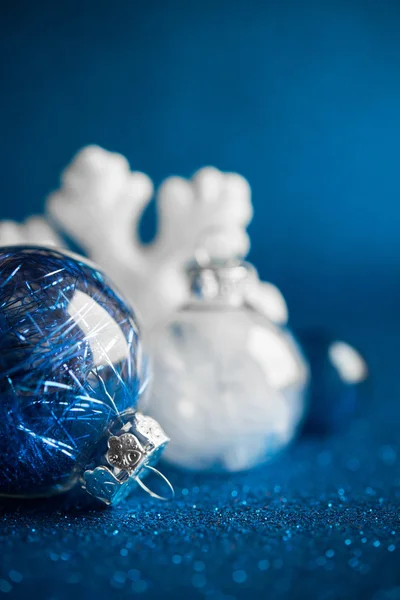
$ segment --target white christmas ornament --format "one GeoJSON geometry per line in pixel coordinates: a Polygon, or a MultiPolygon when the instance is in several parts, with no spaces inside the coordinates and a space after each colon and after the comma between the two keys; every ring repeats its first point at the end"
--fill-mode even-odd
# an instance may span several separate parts
{"type": "Polygon", "coordinates": [[[170,435],[171,442],[165,453],[164,458],[181,467],[198,470],[216,470],[236,471],[250,468],[269,460],[293,440],[306,409],[306,387],[308,379],[308,368],[297,344],[289,331],[273,322],[257,310],[260,303],[255,290],[260,283],[250,265],[236,261],[211,262],[207,264],[194,266],[189,272],[192,294],[191,300],[166,322],[155,327],[148,333],[147,344],[153,360],[153,377],[151,391],[144,406],[146,412],[157,419],[170,435]],[[252,297],[257,299],[256,305],[252,305],[252,297]]]}
{"type": "MultiPolygon", "coordinates": [[[[208,253],[219,258],[244,257],[250,248],[246,228],[252,217],[252,209],[250,187],[243,177],[234,173],[223,173],[212,167],[203,168],[190,180],[172,176],[163,182],[157,193],[158,234],[154,242],[142,245],[138,235],[138,227],[143,212],[153,195],[153,185],[148,176],[139,172],[132,172],[126,159],[120,154],[109,152],[97,146],[88,146],[79,152],[62,174],[60,188],[49,196],[47,204],[49,221],[42,217],[32,217],[23,224],[7,221],[0,222],[0,245],[17,244],[39,244],[47,246],[64,246],[57,232],[64,233],[110,276],[138,312],[146,329],[163,320],[189,298],[184,267],[193,257],[201,242],[211,233],[214,247],[208,249],[208,253]]],[[[271,284],[258,282],[253,291],[254,301],[273,321],[284,323],[287,319],[286,304],[278,289],[271,284]]]]}

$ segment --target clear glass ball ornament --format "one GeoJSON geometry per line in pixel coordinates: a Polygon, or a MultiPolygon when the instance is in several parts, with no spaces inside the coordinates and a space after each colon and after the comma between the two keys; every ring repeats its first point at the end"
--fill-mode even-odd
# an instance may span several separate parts
{"type": "Polygon", "coordinates": [[[135,315],[104,274],[81,257],[47,248],[13,246],[0,249],[0,455],[2,466],[0,473],[0,495],[30,497],[47,496],[70,489],[79,481],[88,492],[109,504],[122,499],[137,481],[138,474],[155,462],[168,439],[152,420],[136,412],[135,407],[148,382],[147,362],[142,349],[142,342],[135,315]],[[113,444],[121,447],[119,454],[120,464],[113,463],[111,450],[113,444]]]}
{"type": "Polygon", "coordinates": [[[196,263],[188,272],[192,293],[190,302],[165,323],[156,327],[150,332],[146,341],[152,361],[153,380],[146,407],[147,412],[157,419],[168,433],[172,440],[163,457],[177,466],[194,470],[220,470],[233,472],[248,469],[270,460],[293,440],[305,413],[308,367],[296,341],[288,329],[275,324],[258,311],[247,301],[248,291],[258,280],[254,269],[248,263],[227,260],[220,262],[213,261],[203,266],[196,263]]]}

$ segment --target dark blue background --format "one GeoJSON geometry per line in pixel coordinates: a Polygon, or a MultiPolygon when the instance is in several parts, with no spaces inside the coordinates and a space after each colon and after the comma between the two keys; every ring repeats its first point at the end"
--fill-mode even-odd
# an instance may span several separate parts
{"type": "MultiPolygon", "coordinates": [[[[400,292],[397,275],[400,258],[400,182],[399,171],[400,105],[400,5],[394,0],[267,1],[250,0],[246,2],[210,0],[201,3],[179,0],[145,2],[96,0],[60,2],[19,0],[1,5],[1,83],[0,113],[1,139],[1,217],[16,218],[42,211],[45,195],[58,185],[59,173],[80,147],[93,142],[126,155],[134,168],[147,172],[158,185],[169,174],[191,175],[198,167],[211,164],[225,170],[236,170],[247,177],[253,188],[255,219],[250,229],[253,246],[251,256],[263,276],[281,286],[296,322],[328,322],[334,315],[378,319],[382,314],[396,316],[400,292]]],[[[153,231],[154,215],[150,212],[143,226],[146,239],[153,231]]]]}
{"type": "MultiPolygon", "coordinates": [[[[293,598],[397,600],[400,596],[399,551],[400,448],[398,443],[400,380],[398,376],[400,225],[400,4],[394,0],[362,0],[203,1],[177,0],[148,2],[96,0],[62,2],[15,0],[1,5],[0,32],[0,165],[0,218],[20,218],[43,210],[45,196],[58,186],[60,172],[80,147],[93,143],[127,155],[133,168],[147,172],[157,185],[169,174],[189,175],[205,164],[242,173],[251,182],[256,216],[250,228],[252,243],[251,258],[264,278],[277,283],[285,294],[295,325],[325,324],[363,349],[371,370],[372,399],[359,419],[335,437],[300,441],[272,466],[255,472],[221,479],[169,473],[177,489],[177,503],[163,505],[139,495],[115,511],[72,511],[68,500],[30,505],[0,502],[0,595],[25,598],[30,594],[48,600],[140,594],[147,598],[203,598],[225,600],[248,598],[293,598]]],[[[143,235],[149,240],[155,227],[154,207],[144,216],[143,235]]]]}

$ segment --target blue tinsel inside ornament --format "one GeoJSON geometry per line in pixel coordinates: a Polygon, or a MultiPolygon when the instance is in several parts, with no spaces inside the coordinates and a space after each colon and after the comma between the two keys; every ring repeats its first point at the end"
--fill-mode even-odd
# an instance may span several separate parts
{"type": "Polygon", "coordinates": [[[309,411],[304,426],[304,433],[321,434],[334,433],[346,427],[360,409],[361,402],[367,395],[366,381],[367,377],[367,367],[365,361],[357,351],[346,343],[337,341],[329,332],[321,329],[311,329],[307,330],[297,330],[296,335],[309,362],[311,373],[309,388],[309,411]]]}
{"type": "Polygon", "coordinates": [[[146,373],[135,316],[102,273],[79,257],[48,249],[16,246],[0,249],[0,454],[2,465],[0,472],[0,494],[28,496],[45,495],[70,488],[77,480],[111,423],[126,410],[135,406],[146,381],[146,373]]]}

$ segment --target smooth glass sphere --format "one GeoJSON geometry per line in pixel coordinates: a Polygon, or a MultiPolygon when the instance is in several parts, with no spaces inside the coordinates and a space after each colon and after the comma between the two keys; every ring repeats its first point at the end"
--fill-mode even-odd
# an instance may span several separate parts
{"type": "Polygon", "coordinates": [[[51,249],[15,246],[0,249],[0,454],[2,465],[0,472],[0,494],[26,496],[49,495],[72,487],[82,474],[82,470],[94,454],[96,446],[105,434],[110,423],[127,410],[135,406],[147,380],[146,371],[136,319],[132,311],[105,276],[82,258],[51,249]]]}
{"type": "Polygon", "coordinates": [[[147,343],[152,360],[153,381],[146,410],[161,423],[172,440],[164,454],[165,459],[181,467],[196,470],[213,470],[236,471],[248,469],[271,459],[293,440],[305,411],[308,368],[296,342],[288,330],[275,325],[266,318],[249,307],[194,302],[179,312],[168,322],[156,328],[150,333],[147,343]]]}

